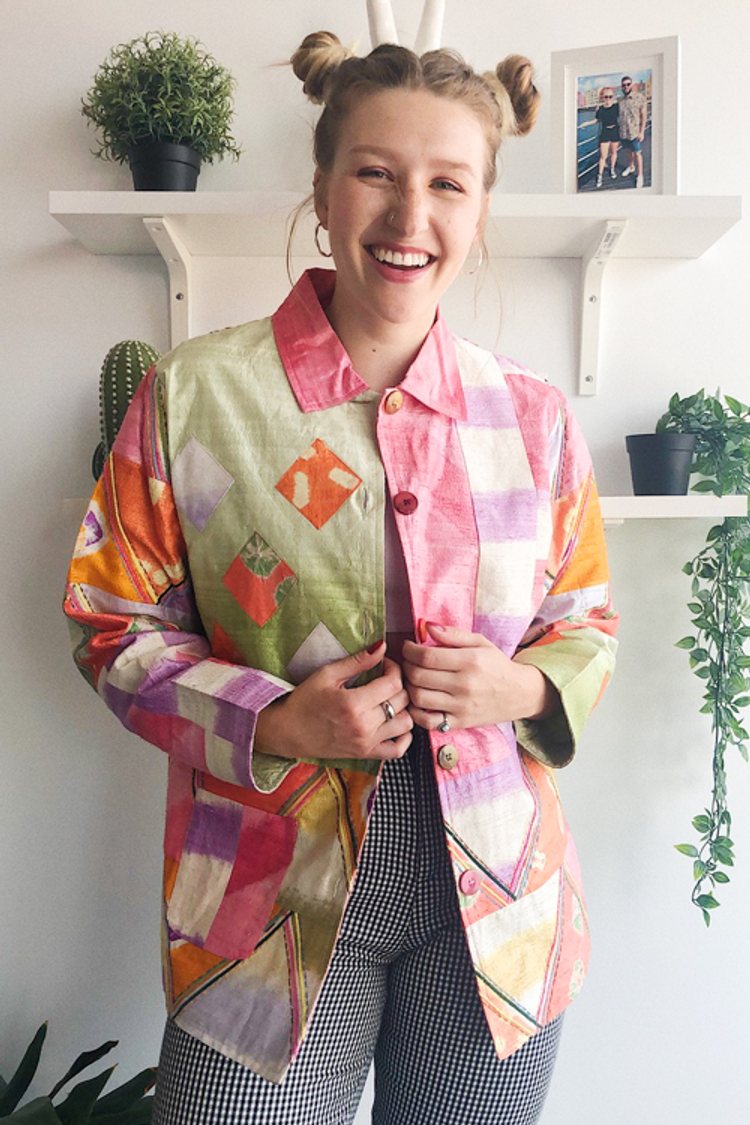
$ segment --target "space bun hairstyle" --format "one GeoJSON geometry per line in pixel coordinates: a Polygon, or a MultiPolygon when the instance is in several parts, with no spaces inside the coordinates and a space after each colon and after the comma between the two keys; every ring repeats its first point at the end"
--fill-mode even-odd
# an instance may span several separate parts
{"type": "Polygon", "coordinates": [[[509,135],[526,135],[532,128],[538,113],[540,96],[533,82],[533,66],[527,58],[517,55],[508,56],[491,72],[480,75],[471,68],[457,52],[443,48],[428,51],[420,56],[405,47],[390,43],[380,45],[363,57],[356,56],[346,49],[332,32],[320,31],[307,36],[292,57],[291,64],[295,74],[303,82],[303,91],[311,101],[324,107],[314,132],[314,159],[322,172],[331,169],[341,128],[346,116],[361,98],[388,89],[426,90],[438,96],[464,104],[475,112],[484,129],[488,151],[484,180],[486,191],[493,186],[497,177],[496,157],[503,139],[509,135]]]}

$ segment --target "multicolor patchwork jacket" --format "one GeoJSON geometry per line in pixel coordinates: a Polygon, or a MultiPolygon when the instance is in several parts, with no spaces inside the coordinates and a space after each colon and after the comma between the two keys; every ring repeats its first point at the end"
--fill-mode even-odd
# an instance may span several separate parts
{"type": "Polygon", "coordinates": [[[392,503],[408,574],[414,617],[481,632],[514,659],[537,666],[559,690],[563,711],[554,719],[430,734],[449,851],[480,997],[500,1057],[508,1055],[563,1009],[582,986],[589,939],[576,858],[550,767],[566,764],[587,716],[611,674],[615,647],[602,528],[588,452],[560,392],[531,373],[453,336],[439,317],[402,384],[381,397],[360,380],[322,311],[336,275],[314,270],[302,278],[274,317],[190,340],[161,361],[140,386],[88,507],[70,569],[65,609],[74,626],[77,666],[127,728],[169,753],[164,880],[164,973],[169,1012],[184,1030],[276,1082],[282,1078],[301,1041],[325,974],[352,881],[378,779],[378,765],[350,760],[289,760],[253,752],[253,733],[258,712],[324,663],[368,646],[384,635],[384,513],[392,503]]]}

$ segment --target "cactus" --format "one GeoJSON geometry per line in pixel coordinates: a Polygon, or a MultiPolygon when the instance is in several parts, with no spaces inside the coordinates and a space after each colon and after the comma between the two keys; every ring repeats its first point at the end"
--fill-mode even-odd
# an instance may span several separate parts
{"type": "Polygon", "coordinates": [[[127,340],[115,344],[106,355],[101,368],[99,397],[100,409],[100,427],[102,440],[95,450],[92,461],[92,471],[95,479],[99,478],[127,409],[143,376],[159,358],[159,354],[152,346],[141,341],[127,340]]]}

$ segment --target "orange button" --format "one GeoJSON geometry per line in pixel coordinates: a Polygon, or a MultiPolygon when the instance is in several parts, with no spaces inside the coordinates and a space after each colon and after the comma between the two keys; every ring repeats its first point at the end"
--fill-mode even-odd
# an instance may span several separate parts
{"type": "Polygon", "coordinates": [[[399,513],[405,515],[409,515],[416,511],[418,505],[418,501],[415,495],[407,491],[403,491],[396,494],[393,500],[394,506],[399,513]]]}
{"type": "Polygon", "coordinates": [[[403,393],[399,390],[393,390],[386,398],[384,404],[384,411],[389,414],[393,414],[400,410],[403,405],[404,399],[403,393]]]}

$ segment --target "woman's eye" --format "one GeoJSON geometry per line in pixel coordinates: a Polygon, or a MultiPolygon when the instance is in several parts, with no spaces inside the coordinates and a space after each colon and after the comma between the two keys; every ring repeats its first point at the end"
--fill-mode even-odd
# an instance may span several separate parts
{"type": "Polygon", "coordinates": [[[388,174],[383,169],[373,168],[367,168],[359,170],[358,175],[361,178],[369,178],[378,180],[383,179],[383,180],[388,179],[388,174]]]}
{"type": "Polygon", "coordinates": [[[451,191],[460,193],[462,190],[460,186],[452,181],[443,179],[434,180],[434,186],[441,190],[451,191]]]}

